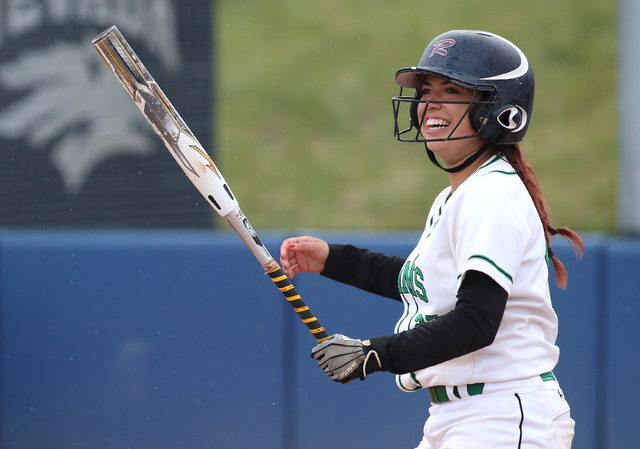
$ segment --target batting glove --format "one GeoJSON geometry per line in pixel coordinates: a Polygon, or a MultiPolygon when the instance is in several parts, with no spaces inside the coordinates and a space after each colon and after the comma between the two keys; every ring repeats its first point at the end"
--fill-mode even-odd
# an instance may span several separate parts
{"type": "Polygon", "coordinates": [[[352,381],[356,378],[363,380],[371,373],[382,369],[382,364],[377,352],[371,348],[368,341],[364,342],[360,340],[350,338],[340,334],[335,334],[328,339],[315,346],[311,353],[311,357],[318,361],[319,366],[333,381],[343,383],[348,383],[352,381]]]}

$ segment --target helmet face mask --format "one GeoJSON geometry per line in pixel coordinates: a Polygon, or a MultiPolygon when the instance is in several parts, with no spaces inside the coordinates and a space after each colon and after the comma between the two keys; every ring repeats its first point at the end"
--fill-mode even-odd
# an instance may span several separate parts
{"type": "Polygon", "coordinates": [[[513,144],[521,141],[526,133],[533,108],[534,86],[533,72],[525,55],[513,44],[500,36],[483,31],[453,30],[434,38],[424,51],[418,66],[400,69],[396,74],[396,80],[400,86],[400,94],[392,99],[395,124],[394,135],[400,141],[423,142],[460,139],[481,136],[488,142],[496,144],[513,144]],[[433,75],[457,85],[475,91],[467,111],[456,125],[456,130],[464,118],[468,117],[477,134],[452,138],[453,132],[445,139],[425,139],[420,131],[422,121],[417,112],[419,103],[429,103],[419,97],[425,75],[433,75]],[[402,117],[408,118],[408,125],[401,127],[397,121],[402,117]],[[415,89],[415,95],[405,95],[403,89],[415,89]]]}
{"type": "Polygon", "coordinates": [[[392,98],[394,113],[395,128],[394,134],[397,139],[404,142],[433,142],[453,140],[459,140],[476,137],[481,134],[482,129],[495,102],[495,94],[487,90],[481,90],[477,87],[471,87],[473,94],[471,101],[456,101],[422,100],[420,90],[416,89],[414,95],[403,95],[405,87],[401,87],[399,95],[392,98]],[[427,106],[420,115],[418,111],[420,104],[466,104],[467,108],[455,124],[449,134],[443,138],[424,138],[420,132],[426,116],[427,106]],[[453,136],[467,116],[476,133],[461,136],[453,136]],[[398,119],[402,116],[407,116],[403,113],[408,108],[409,125],[406,129],[400,129],[398,119]]]}

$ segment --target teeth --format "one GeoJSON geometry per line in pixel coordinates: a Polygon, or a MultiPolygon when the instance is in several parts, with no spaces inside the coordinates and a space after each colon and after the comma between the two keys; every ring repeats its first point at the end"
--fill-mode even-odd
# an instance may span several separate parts
{"type": "Polygon", "coordinates": [[[445,120],[441,119],[428,119],[425,124],[429,127],[445,127],[449,125],[450,123],[445,120]]]}

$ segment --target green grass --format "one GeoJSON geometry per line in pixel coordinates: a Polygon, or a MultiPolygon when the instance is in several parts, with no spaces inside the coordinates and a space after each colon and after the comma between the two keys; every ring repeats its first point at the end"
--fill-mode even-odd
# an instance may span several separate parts
{"type": "Polygon", "coordinates": [[[416,64],[429,40],[448,29],[481,29],[495,32],[515,42],[528,55],[536,75],[536,103],[524,150],[533,163],[552,211],[554,224],[577,230],[615,232],[616,224],[617,131],[616,126],[616,4],[599,0],[478,1],[474,0],[418,1],[325,0],[319,3],[294,0],[219,0],[215,8],[216,46],[216,159],[249,218],[257,229],[421,230],[433,197],[448,184],[447,176],[429,163],[422,145],[397,142],[393,137],[391,97],[399,92],[394,77],[396,69],[416,64]]]}

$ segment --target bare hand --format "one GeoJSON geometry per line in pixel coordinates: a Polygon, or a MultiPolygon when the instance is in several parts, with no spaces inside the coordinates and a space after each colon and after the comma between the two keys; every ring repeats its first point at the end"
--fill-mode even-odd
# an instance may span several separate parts
{"type": "Polygon", "coordinates": [[[295,275],[304,272],[319,273],[323,271],[329,252],[329,245],[324,241],[314,237],[304,236],[286,239],[282,244],[280,251],[280,261],[283,269],[292,280],[295,275]]]}

